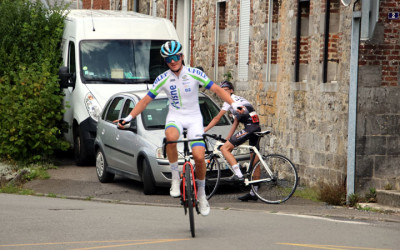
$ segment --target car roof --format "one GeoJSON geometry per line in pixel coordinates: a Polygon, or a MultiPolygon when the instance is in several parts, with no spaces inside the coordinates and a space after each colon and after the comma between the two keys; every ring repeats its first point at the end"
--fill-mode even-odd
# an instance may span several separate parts
{"type": "MultiPolygon", "coordinates": [[[[115,94],[112,98],[123,95],[126,96],[133,97],[135,96],[141,99],[145,97],[149,91],[150,90],[140,90],[138,91],[134,91],[120,92],[115,94]]],[[[167,96],[165,92],[163,91],[157,95],[157,98],[167,98],[167,96]]],[[[200,92],[199,93],[198,97],[202,97],[206,96],[204,93],[200,92]]]]}

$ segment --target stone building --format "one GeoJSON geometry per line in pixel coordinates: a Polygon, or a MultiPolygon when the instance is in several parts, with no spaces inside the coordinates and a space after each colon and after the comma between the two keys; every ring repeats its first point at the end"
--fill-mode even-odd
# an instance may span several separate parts
{"type": "Polygon", "coordinates": [[[351,148],[355,148],[355,173],[354,180],[355,192],[363,192],[372,187],[379,189],[390,188],[400,190],[400,26],[399,16],[400,0],[372,0],[379,5],[377,23],[370,37],[359,41],[357,49],[351,46],[355,12],[362,10],[362,5],[370,4],[371,0],[353,1],[347,7],[338,0],[149,0],[95,0],[92,7],[89,0],[83,0],[84,8],[106,8],[132,10],[169,19],[174,23],[185,49],[186,62],[193,66],[202,66],[207,74],[217,82],[227,78],[235,84],[237,94],[246,97],[256,105],[263,127],[273,129],[273,135],[266,143],[270,150],[287,155],[297,167],[302,184],[311,186],[323,183],[346,185],[351,148]],[[349,118],[350,68],[358,68],[357,106],[355,142],[349,146],[349,128],[354,127],[349,118]],[[350,65],[351,51],[359,52],[358,65],[350,65]]]}

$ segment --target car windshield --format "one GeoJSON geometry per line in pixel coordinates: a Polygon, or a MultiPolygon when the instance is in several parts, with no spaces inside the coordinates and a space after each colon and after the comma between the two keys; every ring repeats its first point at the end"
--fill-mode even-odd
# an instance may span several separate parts
{"type": "Polygon", "coordinates": [[[85,40],[80,42],[81,74],[82,80],[86,83],[152,83],[158,75],[167,70],[168,68],[160,54],[160,47],[166,41],[158,40],[85,40]]]}
{"type": "MultiPolygon", "coordinates": [[[[145,130],[164,129],[165,127],[165,123],[168,112],[168,99],[164,98],[162,99],[156,99],[149,103],[145,110],[142,113],[142,120],[145,130]]],[[[199,100],[200,108],[203,118],[203,127],[207,126],[215,116],[219,113],[220,109],[210,99],[206,97],[200,97],[199,100]]],[[[224,115],[220,120],[216,126],[230,125],[228,120],[224,115]]]]}

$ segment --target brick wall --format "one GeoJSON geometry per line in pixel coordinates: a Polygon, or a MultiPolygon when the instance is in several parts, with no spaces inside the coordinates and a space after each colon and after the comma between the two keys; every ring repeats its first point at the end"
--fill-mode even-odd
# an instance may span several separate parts
{"type": "MultiPolygon", "coordinates": [[[[110,0],[95,0],[97,1],[93,1],[93,9],[110,9],[110,0]]],[[[91,7],[91,0],[83,0],[83,6],[82,4],[83,9],[90,9],[91,7]]]]}

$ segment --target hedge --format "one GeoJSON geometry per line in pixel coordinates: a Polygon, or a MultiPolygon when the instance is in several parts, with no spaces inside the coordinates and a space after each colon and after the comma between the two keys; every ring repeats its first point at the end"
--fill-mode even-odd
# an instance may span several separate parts
{"type": "Polygon", "coordinates": [[[68,149],[68,143],[62,139],[62,135],[60,127],[64,110],[62,108],[62,93],[59,86],[57,73],[62,61],[60,49],[65,15],[65,6],[53,6],[48,9],[39,1],[35,2],[26,0],[0,0],[0,130],[0,158],[21,161],[35,162],[47,159],[57,151],[68,149]]]}

